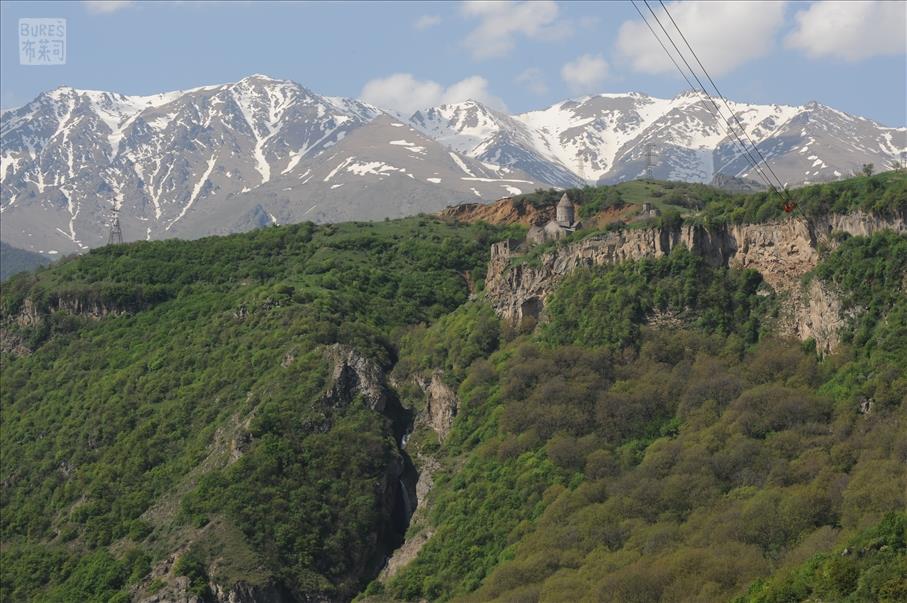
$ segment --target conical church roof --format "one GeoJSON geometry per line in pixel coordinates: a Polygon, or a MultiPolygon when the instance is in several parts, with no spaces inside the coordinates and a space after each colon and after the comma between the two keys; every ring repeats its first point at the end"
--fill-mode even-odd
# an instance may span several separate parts
{"type": "Polygon", "coordinates": [[[557,206],[559,208],[573,208],[573,204],[569,197],[566,191],[561,198],[557,206]]]}

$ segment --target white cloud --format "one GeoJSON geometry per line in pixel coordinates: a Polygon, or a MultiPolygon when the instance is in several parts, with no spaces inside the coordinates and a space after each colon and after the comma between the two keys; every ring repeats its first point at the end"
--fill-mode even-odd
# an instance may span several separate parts
{"type": "Polygon", "coordinates": [[[447,87],[430,80],[419,80],[409,73],[397,73],[384,78],[373,79],[365,84],[360,95],[361,99],[382,108],[395,111],[408,116],[418,110],[446,103],[452,103],[472,99],[483,103],[493,108],[507,111],[506,107],[501,99],[488,92],[488,81],[480,76],[470,76],[447,87]]]}
{"type": "Polygon", "coordinates": [[[133,0],[83,0],[82,5],[90,12],[100,14],[112,13],[128,7],[133,4],[133,0]]]}
{"type": "MultiPolygon", "coordinates": [[[[719,76],[750,60],[767,54],[773,45],[776,32],[783,23],[785,2],[721,2],[692,0],[683,2],[672,2],[667,5],[669,11],[705,66],[713,76],[719,76]]],[[[676,69],[642,20],[623,22],[618,33],[617,49],[635,70],[652,74],[672,72],[676,69]]],[[[653,3],[653,9],[664,27],[674,38],[678,48],[685,49],[682,39],[660,5],[653,3]]],[[[643,12],[668,49],[675,52],[650,13],[643,8],[643,12]]],[[[688,52],[687,58],[692,67],[697,64],[688,52]]]]}
{"type": "Polygon", "coordinates": [[[561,76],[571,90],[577,93],[598,91],[608,74],[609,65],[601,55],[594,55],[585,54],[566,64],[561,68],[561,76]]]}
{"type": "Polygon", "coordinates": [[[387,77],[370,80],[364,86],[360,94],[360,98],[379,107],[396,111],[406,114],[410,114],[421,108],[435,105],[444,92],[444,88],[436,82],[428,80],[418,80],[410,74],[398,73],[387,77]]]}
{"type": "Polygon", "coordinates": [[[557,22],[558,5],[551,0],[521,2],[505,1],[471,1],[463,3],[462,11],[467,17],[480,19],[478,25],[468,34],[463,44],[469,49],[475,59],[483,59],[504,56],[514,48],[518,37],[547,40],[561,38],[570,33],[568,24],[557,22]]]}
{"type": "Polygon", "coordinates": [[[536,68],[528,68],[519,74],[514,80],[525,88],[530,92],[536,95],[543,95],[548,92],[548,88],[541,71],[536,68]]]}
{"type": "Polygon", "coordinates": [[[438,15],[423,15],[417,19],[414,23],[415,29],[419,30],[423,30],[439,25],[441,22],[441,17],[438,15]]]}
{"type": "Polygon", "coordinates": [[[855,61],[878,55],[899,54],[907,52],[907,3],[896,1],[877,2],[865,0],[858,1],[817,1],[795,15],[796,28],[785,40],[787,47],[802,49],[810,58],[833,57],[855,61]]]}

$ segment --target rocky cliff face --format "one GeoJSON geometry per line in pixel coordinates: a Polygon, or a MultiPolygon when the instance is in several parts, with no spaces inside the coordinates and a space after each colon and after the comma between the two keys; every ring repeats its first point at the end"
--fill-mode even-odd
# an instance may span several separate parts
{"type": "Polygon", "coordinates": [[[387,387],[383,370],[376,362],[364,356],[354,349],[340,344],[335,344],[327,348],[326,355],[333,366],[330,384],[324,398],[324,402],[331,406],[340,407],[349,405],[358,394],[373,411],[384,412],[387,402],[387,387]]]}
{"type": "Polygon", "coordinates": [[[219,603],[259,603],[263,602],[276,603],[289,603],[294,599],[280,588],[273,584],[262,585],[251,585],[244,582],[239,582],[228,589],[216,585],[211,589],[215,600],[219,603]]]}
{"type": "Polygon", "coordinates": [[[820,283],[813,283],[801,291],[801,278],[818,264],[820,257],[819,248],[835,246],[834,232],[842,232],[861,237],[886,228],[901,233],[907,232],[907,214],[886,218],[857,212],[846,215],[832,215],[813,220],[801,218],[769,223],[711,227],[688,225],[672,228],[638,230],[604,233],[552,249],[543,255],[537,264],[513,262],[518,257],[515,242],[505,241],[493,245],[485,286],[486,295],[498,315],[512,322],[519,322],[525,317],[539,318],[547,298],[565,276],[577,268],[664,256],[677,246],[684,246],[714,265],[757,270],[775,291],[790,294],[792,314],[782,319],[782,328],[802,339],[816,338],[820,350],[829,351],[837,344],[837,333],[844,320],[840,312],[840,303],[832,291],[820,283]]]}
{"type": "Polygon", "coordinates": [[[555,217],[555,210],[554,205],[538,208],[527,202],[515,202],[510,196],[488,204],[480,203],[464,203],[447,207],[437,214],[442,218],[458,220],[464,222],[473,223],[482,221],[497,225],[520,224],[527,226],[542,225],[555,217]]]}
{"type": "Polygon", "coordinates": [[[369,559],[363,559],[361,565],[354,571],[355,575],[375,576],[385,563],[387,556],[400,546],[414,510],[413,503],[418,476],[405,450],[404,434],[412,427],[412,413],[402,406],[395,392],[388,383],[384,368],[355,349],[341,344],[335,344],[328,347],[325,354],[332,366],[331,377],[321,401],[328,407],[341,408],[351,404],[358,399],[371,409],[386,416],[392,422],[399,453],[393,462],[389,463],[375,486],[381,505],[386,515],[392,518],[392,525],[382,526],[380,530],[370,535],[372,542],[371,549],[376,553],[369,559]]]}
{"type": "Polygon", "coordinates": [[[105,317],[126,314],[130,309],[108,301],[87,299],[80,296],[67,296],[57,298],[49,302],[46,309],[42,309],[30,299],[25,299],[18,313],[11,317],[11,321],[21,327],[32,327],[41,324],[48,314],[61,312],[76,316],[98,320],[105,317]]]}
{"type": "Polygon", "coordinates": [[[142,603],[291,603],[296,600],[283,589],[272,583],[261,585],[253,585],[243,582],[238,582],[228,589],[213,582],[209,584],[210,593],[205,596],[199,596],[190,592],[189,578],[182,576],[176,578],[164,589],[159,593],[146,597],[140,595],[136,600],[142,603]]]}
{"type": "MultiPolygon", "coordinates": [[[[413,489],[414,510],[403,543],[388,559],[378,578],[385,583],[404,567],[414,560],[422,548],[434,535],[435,531],[430,515],[430,502],[429,495],[434,485],[434,476],[440,469],[441,465],[431,452],[417,444],[411,452],[417,474],[413,489]]],[[[441,444],[448,436],[459,407],[456,391],[444,381],[444,373],[440,368],[408,376],[424,397],[424,405],[415,415],[413,423],[413,433],[418,441],[431,432],[441,444]]]]}
{"type": "Polygon", "coordinates": [[[440,462],[428,455],[418,455],[419,473],[418,480],[416,484],[416,507],[410,521],[410,525],[403,543],[388,559],[386,564],[379,575],[379,580],[385,582],[394,576],[403,568],[415,559],[423,547],[431,538],[436,533],[429,514],[429,501],[428,497],[433,487],[435,473],[440,470],[440,462]]]}
{"type": "Polygon", "coordinates": [[[164,289],[150,290],[121,288],[115,291],[75,291],[54,295],[47,299],[39,299],[25,298],[12,309],[0,311],[0,351],[21,356],[31,353],[34,340],[31,336],[49,321],[51,326],[45,333],[44,338],[53,330],[53,316],[58,315],[94,320],[100,320],[108,317],[129,314],[148,308],[169,298],[169,294],[164,289]]]}
{"type": "Polygon", "coordinates": [[[818,352],[828,353],[834,350],[840,342],[841,330],[850,315],[843,310],[839,297],[826,285],[818,279],[811,279],[808,284],[793,291],[791,303],[781,317],[780,331],[796,337],[802,341],[812,338],[816,341],[818,352]]]}
{"type": "Polygon", "coordinates": [[[430,378],[422,377],[416,377],[417,383],[426,396],[426,408],[417,418],[417,422],[427,424],[437,435],[440,442],[446,439],[451,427],[458,408],[458,402],[456,394],[443,380],[443,373],[437,370],[432,373],[430,378]]]}

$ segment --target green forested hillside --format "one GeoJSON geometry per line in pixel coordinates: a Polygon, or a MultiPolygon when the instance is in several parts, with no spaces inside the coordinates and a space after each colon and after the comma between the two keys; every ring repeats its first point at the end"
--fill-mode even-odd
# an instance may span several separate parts
{"type": "Polygon", "coordinates": [[[339,598],[357,592],[365,559],[379,553],[389,517],[380,516],[373,485],[397,452],[389,419],[360,405],[334,412],[317,404],[328,371],[319,347],[337,342],[350,345],[387,366],[395,355],[390,336],[406,324],[433,320],[466,301],[469,278],[480,282],[491,241],[505,234],[480,226],[448,227],[432,219],[319,227],[308,224],[195,242],[168,241],[103,248],[39,274],[16,277],[3,289],[4,338],[34,350],[29,354],[2,356],[2,476],[3,600],[104,600],[143,576],[156,559],[192,539],[195,531],[216,520],[242,537],[224,536],[225,556],[248,558],[216,578],[226,581],[274,576],[293,593],[322,593],[339,598]],[[225,433],[247,419],[253,444],[243,458],[228,467],[217,467],[215,450],[225,433]],[[10,323],[27,301],[44,313],[64,302],[66,310],[50,314],[36,327],[10,323]],[[72,311],[103,307],[112,313],[99,321],[72,311]]]}
{"type": "MultiPolygon", "coordinates": [[[[777,340],[764,332],[780,300],[758,295],[759,275],[709,267],[684,251],[656,260],[576,272],[562,285],[549,305],[550,320],[534,338],[519,337],[460,374],[463,406],[445,451],[451,471],[438,478],[432,512],[437,532],[414,562],[377,591],[395,599],[450,598],[480,601],[718,601],[731,599],[760,577],[784,573],[907,505],[907,362],[903,283],[907,268],[907,239],[886,233],[844,242],[815,272],[844,288],[851,303],[866,308],[853,318],[845,336],[855,344],[822,361],[800,343],[777,340]],[[641,324],[651,310],[686,313],[685,326],[654,329],[641,324]],[[861,415],[859,400],[873,400],[871,412],[861,415]]],[[[842,584],[836,596],[897,602],[904,574],[904,547],[863,567],[867,577],[842,584]]],[[[761,593],[787,588],[782,584],[754,588],[753,601],[800,601],[761,593]]],[[[418,342],[411,354],[424,354],[418,342]]]]}
{"type": "MultiPolygon", "coordinates": [[[[785,302],[757,273],[711,266],[683,248],[659,259],[576,270],[555,290],[539,327],[499,322],[481,292],[491,242],[523,234],[522,230],[418,218],[377,223],[289,226],[191,242],[165,241],[107,247],[10,280],[2,289],[0,471],[0,599],[12,601],[138,601],[177,589],[213,602],[238,582],[260,588],[257,600],[482,601],[901,601],[904,593],[907,472],[907,238],[890,233],[843,239],[808,276],[836,290],[847,314],[841,348],[820,358],[811,344],[777,337],[778,320],[785,302]],[[325,395],[339,377],[327,351],[336,343],[356,351],[388,378],[386,409],[371,408],[360,393],[339,405],[325,395]],[[412,560],[390,577],[375,578],[385,558],[401,543],[410,505],[408,486],[389,483],[413,465],[435,483],[411,529],[432,534],[412,560]],[[424,382],[439,378],[457,393],[458,408],[445,440],[430,428],[424,382]]],[[[856,195],[846,208],[880,209],[900,179],[842,182],[856,195]],[[882,182],[878,198],[863,195],[870,182],[882,182]]],[[[715,221],[741,219],[730,205],[714,200],[715,221]]],[[[800,198],[824,198],[821,186],[800,198]]]]}
{"type": "Polygon", "coordinates": [[[825,600],[854,601],[907,601],[907,512],[893,513],[885,517],[880,523],[865,530],[832,551],[817,554],[802,564],[780,572],[768,579],[757,580],[744,596],[735,599],[735,603],[770,603],[786,601],[825,600]]]}

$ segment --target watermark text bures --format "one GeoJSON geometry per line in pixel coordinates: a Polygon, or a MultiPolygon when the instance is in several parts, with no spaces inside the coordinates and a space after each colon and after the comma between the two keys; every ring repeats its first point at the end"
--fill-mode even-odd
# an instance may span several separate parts
{"type": "Polygon", "coordinates": [[[67,28],[65,18],[20,18],[19,23],[19,51],[20,65],[62,65],[66,63],[66,38],[67,28]]]}

